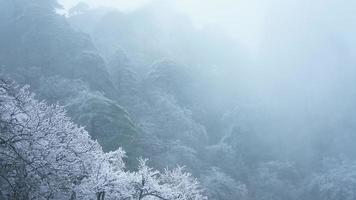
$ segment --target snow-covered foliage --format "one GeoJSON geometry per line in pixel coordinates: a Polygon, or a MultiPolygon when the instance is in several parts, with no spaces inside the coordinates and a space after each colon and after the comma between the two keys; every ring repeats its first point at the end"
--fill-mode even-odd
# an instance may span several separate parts
{"type": "Polygon", "coordinates": [[[233,178],[226,174],[218,168],[215,168],[215,167],[208,170],[202,181],[202,184],[206,187],[208,196],[211,199],[233,199],[237,198],[239,200],[243,200],[247,199],[248,195],[248,190],[245,184],[239,182],[234,180],[233,178]]]}
{"type": "Polygon", "coordinates": [[[258,198],[262,200],[283,200],[287,199],[294,200],[300,199],[298,197],[298,190],[296,190],[300,187],[296,184],[298,179],[298,173],[293,163],[288,162],[276,161],[271,161],[269,162],[261,163],[254,174],[250,178],[250,182],[253,186],[253,199],[258,198]]]}
{"type": "Polygon", "coordinates": [[[356,162],[344,161],[345,160],[340,161],[335,159],[326,159],[324,162],[324,167],[323,171],[317,174],[312,178],[307,187],[307,191],[316,199],[331,200],[337,199],[344,200],[351,200],[356,199],[356,162]]]}
{"type": "MultiPolygon", "coordinates": [[[[260,23],[263,31],[246,40],[244,34],[251,30],[236,29],[227,30],[218,23],[211,24],[199,23],[199,18],[191,17],[206,10],[214,16],[213,6],[207,1],[186,13],[173,1],[148,1],[146,5],[124,11],[109,7],[98,8],[94,4],[102,4],[103,0],[90,0],[69,8],[67,3],[80,0],[0,0],[0,73],[21,85],[30,85],[37,98],[47,102],[36,101],[27,88],[20,88],[7,80],[0,83],[0,200],[54,199],[115,200],[153,199],[192,200],[205,199],[202,194],[213,200],[354,200],[356,188],[356,128],[355,55],[354,24],[355,14],[351,1],[307,1],[287,1],[269,0],[272,6],[262,5],[253,14],[263,13],[271,23],[265,27],[260,23]],[[289,4],[295,11],[307,5],[300,16],[288,18],[289,4]],[[322,164],[325,157],[336,158],[341,156],[348,161],[330,160],[322,164]],[[196,180],[185,169],[199,179],[204,187],[203,192],[196,180]],[[269,7],[284,11],[269,13],[269,7]],[[66,11],[61,9],[60,2],[65,3],[66,11]],[[340,22],[337,27],[328,22],[340,22]],[[147,160],[136,157],[149,157],[149,167],[147,160]],[[319,31],[327,33],[316,37],[319,31]],[[257,35],[259,42],[252,40],[257,35]]],[[[233,19],[228,11],[226,25],[230,26],[233,19]]],[[[243,25],[245,18],[241,18],[238,24],[243,25]]]]}
{"type": "Polygon", "coordinates": [[[101,147],[96,141],[92,140],[84,128],[78,126],[71,121],[63,108],[57,105],[48,106],[45,102],[35,100],[33,94],[29,92],[28,87],[20,88],[10,81],[0,81],[0,160],[1,164],[0,171],[0,199],[97,199],[101,200],[108,199],[166,199],[185,200],[192,199],[196,200],[205,199],[197,181],[180,168],[161,173],[148,167],[145,160],[140,160],[138,171],[134,172],[125,171],[125,164],[123,160],[125,153],[122,149],[106,153],[103,152],[101,147]]]}

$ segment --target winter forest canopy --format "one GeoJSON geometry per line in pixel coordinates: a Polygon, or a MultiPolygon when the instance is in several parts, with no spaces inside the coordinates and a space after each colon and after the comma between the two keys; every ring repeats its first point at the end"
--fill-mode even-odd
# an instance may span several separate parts
{"type": "Polygon", "coordinates": [[[307,0],[218,0],[0,0],[0,200],[58,200],[322,200],[356,200],[356,3],[350,0],[311,1],[307,0]]]}

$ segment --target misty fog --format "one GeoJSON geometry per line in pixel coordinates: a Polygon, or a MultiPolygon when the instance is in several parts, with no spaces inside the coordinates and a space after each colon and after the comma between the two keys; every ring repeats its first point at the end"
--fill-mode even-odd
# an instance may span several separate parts
{"type": "Polygon", "coordinates": [[[91,199],[104,200],[108,199],[223,200],[356,200],[356,49],[356,2],[349,0],[253,0],[249,1],[235,0],[86,0],[0,0],[0,199],[91,199]]]}

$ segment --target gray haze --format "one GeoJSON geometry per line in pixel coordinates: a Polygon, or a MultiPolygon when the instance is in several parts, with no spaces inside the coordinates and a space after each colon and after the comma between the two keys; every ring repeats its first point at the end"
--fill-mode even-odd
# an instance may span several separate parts
{"type": "MultiPolygon", "coordinates": [[[[354,67],[355,40],[353,36],[356,32],[356,3],[347,0],[339,1],[332,0],[322,1],[299,1],[293,0],[289,1],[275,0],[261,1],[257,0],[249,1],[233,1],[229,0],[217,1],[129,1],[133,4],[117,1],[93,1],[88,2],[93,7],[109,5],[124,11],[140,8],[151,5],[155,15],[163,21],[157,21],[164,31],[166,26],[175,26],[175,18],[169,15],[172,10],[189,18],[193,27],[199,30],[207,30],[217,34],[223,35],[231,40],[227,46],[220,45],[214,50],[224,54],[233,54],[230,61],[224,60],[222,66],[214,66],[228,70],[229,84],[224,89],[246,94],[248,100],[244,100],[248,104],[254,101],[262,106],[270,114],[277,118],[270,121],[270,130],[288,141],[306,143],[306,137],[310,137],[314,133],[309,133],[314,123],[321,123],[330,126],[330,121],[340,120],[344,122],[352,123],[350,116],[354,113],[353,101],[354,67]],[[229,46],[238,46],[239,50],[234,49],[229,46]]],[[[238,106],[241,97],[236,97],[235,101],[238,106]]],[[[215,54],[212,59],[219,59],[219,54],[215,54]]],[[[67,1],[68,5],[72,5],[75,1],[67,1]]],[[[199,60],[199,64],[211,61],[199,60]]],[[[172,27],[167,27],[166,31],[170,31],[172,27]]],[[[188,40],[195,40],[186,35],[188,40]]],[[[222,77],[221,83],[227,78],[222,77]]],[[[209,49],[204,49],[210,55],[209,49]]],[[[340,128],[346,128],[340,124],[340,128]]]]}
{"type": "MultiPolygon", "coordinates": [[[[38,99],[64,106],[74,123],[84,127],[105,152],[115,151],[122,147],[128,155],[123,158],[129,170],[140,171],[136,157],[148,157],[151,165],[160,170],[183,165],[200,182],[202,190],[187,191],[188,196],[177,195],[178,200],[192,199],[235,200],[356,200],[356,1],[348,0],[174,0],[58,0],[62,7],[56,4],[56,0],[27,2],[23,0],[0,0],[0,74],[22,85],[28,84],[38,99]]],[[[103,191],[108,193],[108,199],[115,199],[117,194],[104,187],[103,191]]],[[[167,199],[174,200],[169,187],[167,199]]],[[[136,193],[132,199],[145,199],[136,193]]]]}

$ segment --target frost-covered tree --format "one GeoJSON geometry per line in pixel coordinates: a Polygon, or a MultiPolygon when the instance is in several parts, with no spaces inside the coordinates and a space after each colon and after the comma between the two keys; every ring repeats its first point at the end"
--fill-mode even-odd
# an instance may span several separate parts
{"type": "Polygon", "coordinates": [[[200,200],[207,199],[202,194],[198,181],[194,178],[181,167],[171,170],[166,169],[164,173],[162,174],[146,165],[147,160],[141,158],[138,171],[134,173],[135,180],[134,183],[136,193],[134,195],[135,199],[141,200],[142,199],[148,199],[177,200],[200,200]]]}
{"type": "Polygon", "coordinates": [[[325,159],[323,169],[321,172],[316,174],[310,179],[308,184],[306,184],[306,194],[308,198],[319,200],[351,200],[356,199],[356,162],[347,161],[343,160],[331,159],[325,159]]]}
{"type": "Polygon", "coordinates": [[[176,100],[173,96],[163,92],[152,90],[154,91],[147,92],[145,101],[139,107],[142,117],[138,118],[138,123],[140,127],[148,132],[155,132],[160,138],[168,140],[181,140],[185,144],[197,147],[204,145],[207,139],[206,131],[202,125],[193,120],[191,110],[183,108],[178,105],[176,100]],[[146,126],[150,124],[154,126],[146,126]]]}
{"type": "Polygon", "coordinates": [[[140,155],[138,142],[139,138],[136,128],[129,115],[117,102],[106,97],[101,93],[90,89],[87,83],[78,79],[68,79],[57,76],[40,78],[40,86],[37,91],[41,94],[41,97],[52,103],[58,103],[65,107],[74,122],[84,126],[94,139],[97,139],[102,146],[104,151],[110,151],[122,147],[126,150],[129,156],[129,164],[138,162],[134,158],[140,155]]]}
{"type": "Polygon", "coordinates": [[[286,199],[295,200],[299,199],[298,194],[298,189],[300,186],[298,185],[300,176],[297,171],[294,164],[290,162],[274,161],[269,162],[261,163],[254,173],[253,171],[249,181],[249,190],[251,194],[252,199],[269,200],[284,200],[286,199]]]}
{"type": "Polygon", "coordinates": [[[101,200],[112,199],[142,199],[141,192],[150,199],[185,200],[192,199],[196,200],[205,199],[196,180],[179,168],[162,174],[148,167],[145,162],[141,162],[137,172],[126,171],[124,162],[125,152],[120,149],[105,154],[98,143],[90,138],[85,129],[74,124],[66,114],[64,109],[58,105],[48,106],[45,102],[35,100],[34,95],[28,91],[27,87],[20,88],[10,81],[0,81],[0,194],[1,199],[97,199],[101,200]]]}
{"type": "Polygon", "coordinates": [[[203,175],[202,179],[202,183],[206,188],[208,196],[211,199],[230,199],[243,200],[247,199],[248,195],[248,191],[246,185],[238,181],[236,181],[220,169],[215,167],[214,167],[210,169],[203,175]]]}
{"type": "Polygon", "coordinates": [[[34,99],[32,94],[26,88],[19,88],[12,83],[2,81],[0,87],[1,91],[0,98],[1,148],[1,165],[2,189],[10,199],[39,199],[43,198],[52,199],[69,196],[74,192],[74,186],[89,174],[86,167],[90,161],[92,156],[101,152],[101,148],[98,143],[92,140],[84,129],[72,123],[66,115],[62,107],[55,105],[49,106],[44,102],[40,102],[34,99]]]}

